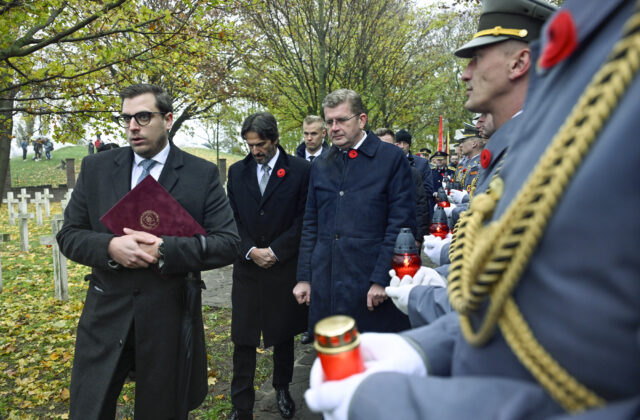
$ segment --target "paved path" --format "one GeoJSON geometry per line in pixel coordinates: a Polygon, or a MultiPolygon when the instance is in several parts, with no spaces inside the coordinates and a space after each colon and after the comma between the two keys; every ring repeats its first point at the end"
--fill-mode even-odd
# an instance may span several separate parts
{"type": "MultiPolygon", "coordinates": [[[[293,380],[290,386],[290,392],[296,404],[296,414],[293,418],[299,420],[321,420],[322,415],[311,413],[307,407],[303,397],[304,391],[308,388],[310,368],[315,358],[315,352],[312,344],[302,345],[296,340],[293,380]]],[[[231,308],[231,303],[232,265],[218,269],[203,272],[202,276],[207,288],[203,293],[202,297],[203,305],[218,307],[231,308]]],[[[254,409],[254,418],[260,420],[281,419],[275,400],[275,392],[271,385],[271,380],[267,380],[263,386],[256,393],[256,399],[254,409]]]]}

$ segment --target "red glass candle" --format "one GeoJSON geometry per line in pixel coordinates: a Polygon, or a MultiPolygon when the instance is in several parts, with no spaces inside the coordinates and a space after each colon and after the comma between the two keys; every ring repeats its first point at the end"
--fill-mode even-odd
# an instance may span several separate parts
{"type": "Polygon", "coordinates": [[[449,232],[449,229],[448,224],[444,223],[432,223],[430,226],[430,234],[439,237],[443,239],[446,237],[449,232]]]}
{"type": "Polygon", "coordinates": [[[413,276],[421,266],[421,261],[415,239],[410,228],[403,227],[400,231],[396,239],[394,247],[394,254],[392,258],[392,267],[395,271],[397,276],[401,279],[406,275],[413,276]]]}
{"type": "Polygon", "coordinates": [[[353,318],[343,315],[335,315],[323,319],[316,324],[314,329],[315,335],[314,346],[318,354],[325,376],[326,380],[338,380],[346,378],[354,374],[364,372],[365,368],[359,349],[359,335],[353,318]]]}
{"type": "Polygon", "coordinates": [[[401,254],[394,254],[392,260],[392,267],[395,271],[397,276],[401,279],[406,275],[413,277],[416,272],[417,272],[421,265],[421,261],[420,256],[416,253],[403,253],[401,254]]]}

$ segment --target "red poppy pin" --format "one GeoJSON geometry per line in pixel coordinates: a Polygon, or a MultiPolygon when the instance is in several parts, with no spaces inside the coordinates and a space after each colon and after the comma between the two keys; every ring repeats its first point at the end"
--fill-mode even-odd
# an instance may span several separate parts
{"type": "Polygon", "coordinates": [[[571,13],[567,10],[563,10],[556,15],[553,20],[548,26],[547,31],[547,42],[540,58],[539,63],[540,67],[546,70],[554,66],[571,55],[577,46],[577,31],[571,13]]]}
{"type": "Polygon", "coordinates": [[[467,168],[463,168],[463,173],[466,173],[467,168]]]}
{"type": "Polygon", "coordinates": [[[348,152],[348,154],[349,158],[354,159],[358,156],[358,152],[355,150],[353,149],[348,152]]]}
{"type": "Polygon", "coordinates": [[[285,176],[286,172],[283,168],[279,169],[276,173],[279,178],[281,178],[285,176]]]}
{"type": "Polygon", "coordinates": [[[488,149],[484,149],[481,154],[480,159],[481,166],[486,169],[489,165],[491,162],[491,153],[488,149]]]}

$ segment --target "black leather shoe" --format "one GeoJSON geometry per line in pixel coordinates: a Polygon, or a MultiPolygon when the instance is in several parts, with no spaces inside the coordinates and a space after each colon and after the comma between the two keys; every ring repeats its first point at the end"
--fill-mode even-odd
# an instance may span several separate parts
{"type": "Polygon", "coordinates": [[[239,412],[235,407],[228,418],[228,420],[253,420],[253,415],[249,413],[243,413],[239,412]]]}
{"type": "Polygon", "coordinates": [[[314,340],[314,338],[312,334],[307,331],[301,334],[301,340],[300,340],[302,344],[309,344],[313,342],[314,340]]]}
{"type": "Polygon", "coordinates": [[[276,390],[276,397],[278,408],[283,418],[288,419],[292,418],[295,413],[295,404],[289,392],[288,388],[281,388],[276,390]]]}

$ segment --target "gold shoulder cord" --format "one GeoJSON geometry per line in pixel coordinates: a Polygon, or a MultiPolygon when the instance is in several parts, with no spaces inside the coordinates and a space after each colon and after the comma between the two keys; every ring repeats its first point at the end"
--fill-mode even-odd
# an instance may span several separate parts
{"type": "Polygon", "coordinates": [[[478,180],[479,176],[479,174],[477,174],[475,178],[473,180],[471,184],[471,189],[469,193],[469,197],[471,198],[474,196],[478,180]]]}
{"type": "Polygon", "coordinates": [[[460,314],[461,329],[465,338],[471,345],[481,346],[491,338],[498,324],[505,339],[520,361],[556,401],[567,411],[576,412],[606,404],[605,400],[581,384],[557,363],[537,341],[511,295],[540,239],[553,211],[567,186],[634,77],[640,64],[640,0],[637,1],[633,13],[624,26],[622,38],[616,42],[607,60],[594,76],[560,129],[538,162],[522,188],[500,219],[483,226],[484,221],[490,218],[502,193],[503,185],[500,177],[494,176],[487,192],[474,197],[469,210],[460,216],[450,248],[449,298],[453,308],[460,314]],[[471,324],[469,315],[488,299],[487,314],[476,332],[471,324]]]}

